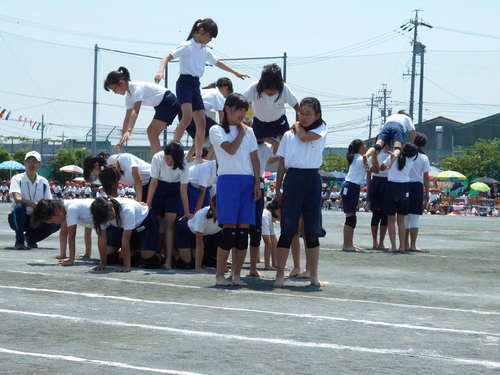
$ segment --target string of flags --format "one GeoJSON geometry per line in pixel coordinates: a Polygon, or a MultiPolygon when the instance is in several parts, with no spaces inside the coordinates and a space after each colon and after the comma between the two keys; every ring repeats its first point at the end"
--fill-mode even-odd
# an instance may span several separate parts
{"type": "MultiPolygon", "coordinates": [[[[38,131],[42,125],[41,121],[37,121],[29,120],[28,126],[32,129],[38,131]],[[36,130],[35,128],[36,125],[36,130]]],[[[6,108],[5,108],[0,111],[0,119],[3,119],[7,121],[11,115],[12,111],[8,111],[8,113],[6,108]],[[5,113],[6,115],[4,119],[4,117],[5,113]]],[[[25,127],[27,123],[28,120],[25,116],[23,121],[23,116],[20,115],[17,122],[18,123],[22,122],[24,124],[21,126],[25,127]]],[[[49,133],[53,130],[53,126],[48,127],[46,124],[44,127],[44,133],[49,133]]]]}

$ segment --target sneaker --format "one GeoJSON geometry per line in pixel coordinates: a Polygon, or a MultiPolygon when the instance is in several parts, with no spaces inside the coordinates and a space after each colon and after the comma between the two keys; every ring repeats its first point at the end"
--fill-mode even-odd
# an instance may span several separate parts
{"type": "Polygon", "coordinates": [[[16,243],[14,247],[15,250],[30,250],[31,248],[27,246],[25,246],[24,242],[16,243]]]}
{"type": "Polygon", "coordinates": [[[38,248],[38,245],[35,243],[28,243],[28,247],[32,249],[34,249],[38,248]]]}

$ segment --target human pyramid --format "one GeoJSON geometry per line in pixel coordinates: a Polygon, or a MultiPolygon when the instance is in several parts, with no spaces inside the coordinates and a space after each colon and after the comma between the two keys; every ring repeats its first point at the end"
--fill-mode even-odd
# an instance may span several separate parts
{"type": "MultiPolygon", "coordinates": [[[[8,221],[16,233],[16,248],[37,247],[37,243],[61,227],[59,265],[71,265],[75,262],[77,225],[85,226],[86,250],[82,257],[90,257],[92,229],[96,230],[100,264],[90,269],[98,271],[117,263],[116,272],[127,272],[133,267],[194,269],[200,273],[207,273],[205,266],[216,267],[216,285],[243,285],[241,270],[250,245],[250,276],[264,277],[257,269],[261,239],[265,242],[265,268],[276,271],[275,287],[283,287],[286,276],[309,278],[312,286],[324,286],[318,276],[319,238],[322,234],[322,182],[317,168],[321,167],[327,132],[319,101],[309,96],[299,101],[283,80],[280,68],[275,64],[265,65],[259,80],[253,83],[241,94],[234,93],[231,79],[224,77],[200,90],[200,82],[206,61],[241,78],[250,78],[218,60],[206,45],[219,34],[217,26],[211,18],[195,21],[188,38],[163,59],[154,83],[131,81],[129,72],[124,66],[109,73],[104,83],[104,89],[125,96],[126,111],[121,138],[112,151],[120,149],[130,137],[142,105],[154,107],[155,113],[147,132],[153,156],[150,164],[131,154],[126,153],[111,155],[104,153],[87,157],[84,162],[84,176],[87,183],[97,174],[105,194],[94,199],[53,199],[47,180],[35,173],[40,166],[40,155],[32,150],[25,157],[26,172],[12,178],[10,194],[13,198],[13,209],[8,221]],[[264,196],[263,176],[266,163],[279,161],[274,197],[269,203],[264,196]],[[167,63],[178,58],[180,63],[180,76],[176,85],[176,95],[160,84],[167,63]],[[177,116],[179,120],[173,139],[162,151],[159,139],[161,133],[177,116]],[[299,231],[303,238],[306,250],[306,270],[301,273],[299,231]],[[194,139],[194,146],[186,153],[180,141],[185,131],[194,139]],[[120,184],[135,187],[135,199],[120,196],[120,184]],[[285,115],[285,103],[296,110],[296,122],[290,126],[285,115]],[[286,264],[291,247],[295,268],[285,276],[286,264]],[[218,249],[211,256],[204,249],[208,237],[218,249]],[[218,111],[219,123],[205,115],[205,110],[218,111]],[[251,100],[254,113],[253,121],[245,117],[251,100]],[[278,241],[274,228],[274,221],[280,221],[281,233],[278,241]],[[226,278],[230,250],[232,254],[230,278],[226,278]],[[210,140],[210,150],[203,150],[203,144],[210,140]]],[[[405,114],[390,117],[375,146],[368,151],[361,139],[351,142],[347,155],[350,168],[341,192],[346,221],[344,228],[344,251],[360,251],[353,241],[359,190],[368,174],[374,174],[370,195],[385,177],[387,188],[378,200],[371,200],[374,217],[371,226],[388,226],[394,251],[404,251],[404,247],[395,248],[395,215],[397,211],[400,237],[408,210],[408,180],[416,161],[425,156],[413,142],[418,140],[411,119],[405,114]],[[401,145],[405,129],[412,131],[412,143],[401,145]],[[387,152],[392,140],[396,149],[393,155],[387,152]]],[[[422,175],[429,171],[424,167],[416,171],[422,196],[422,175]]],[[[418,221],[408,214],[410,229],[418,221]]],[[[379,243],[374,240],[374,247],[383,247],[383,238],[379,243]]]]}

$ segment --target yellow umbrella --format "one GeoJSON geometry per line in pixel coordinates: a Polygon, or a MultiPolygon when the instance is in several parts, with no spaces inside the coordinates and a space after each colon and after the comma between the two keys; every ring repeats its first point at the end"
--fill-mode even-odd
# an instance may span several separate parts
{"type": "Polygon", "coordinates": [[[434,179],[441,180],[447,180],[451,181],[456,180],[465,180],[466,178],[467,177],[462,174],[454,171],[448,170],[449,171],[444,171],[435,176],[434,179]]]}

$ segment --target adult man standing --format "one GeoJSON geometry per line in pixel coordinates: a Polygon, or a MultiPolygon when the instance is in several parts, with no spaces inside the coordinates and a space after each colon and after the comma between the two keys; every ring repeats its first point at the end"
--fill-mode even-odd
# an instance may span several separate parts
{"type": "Polygon", "coordinates": [[[47,180],[36,173],[41,165],[41,157],[39,153],[35,151],[31,151],[25,154],[24,164],[26,168],[25,173],[19,174],[14,176],[11,181],[10,194],[13,200],[12,207],[12,211],[8,216],[9,225],[16,233],[15,250],[28,250],[32,248],[38,248],[37,243],[50,235],[60,229],[61,225],[49,224],[43,224],[36,229],[31,227],[30,222],[30,216],[32,209],[40,199],[52,199],[49,184],[47,180]],[[25,245],[25,233],[28,246],[25,245]]]}

